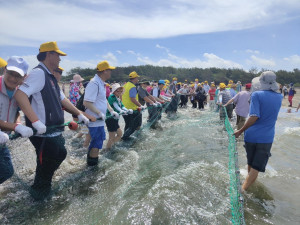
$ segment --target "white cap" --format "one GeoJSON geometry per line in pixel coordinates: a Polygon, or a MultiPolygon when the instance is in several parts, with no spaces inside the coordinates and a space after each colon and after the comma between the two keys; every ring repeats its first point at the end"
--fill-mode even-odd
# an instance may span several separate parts
{"type": "Polygon", "coordinates": [[[22,77],[27,74],[27,71],[29,66],[27,62],[22,58],[17,56],[13,56],[8,59],[6,69],[10,71],[14,71],[20,74],[22,77]]]}

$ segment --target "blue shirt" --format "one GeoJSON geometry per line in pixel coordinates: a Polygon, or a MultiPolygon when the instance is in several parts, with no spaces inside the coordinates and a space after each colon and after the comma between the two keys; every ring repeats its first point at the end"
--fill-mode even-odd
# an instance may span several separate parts
{"type": "Polygon", "coordinates": [[[10,100],[11,98],[12,100],[13,95],[15,91],[16,90],[11,91],[11,90],[6,89],[7,94],[10,100]]]}
{"type": "Polygon", "coordinates": [[[250,105],[249,116],[254,116],[258,117],[255,123],[245,131],[245,135],[244,138],[245,142],[256,143],[273,143],[275,132],[275,125],[277,118],[282,102],[282,94],[271,91],[257,91],[252,93],[250,105]]]}
{"type": "Polygon", "coordinates": [[[129,94],[130,98],[135,98],[138,92],[137,93],[137,89],[138,88],[134,87],[129,90],[129,94]]]}

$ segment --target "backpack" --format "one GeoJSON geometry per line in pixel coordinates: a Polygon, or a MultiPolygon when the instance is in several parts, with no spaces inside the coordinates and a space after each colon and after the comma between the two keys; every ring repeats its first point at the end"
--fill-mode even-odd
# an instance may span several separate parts
{"type": "Polygon", "coordinates": [[[81,96],[76,104],[76,108],[79,109],[79,110],[84,112],[86,109],[86,108],[83,104],[85,92],[81,95],[81,96]]]}

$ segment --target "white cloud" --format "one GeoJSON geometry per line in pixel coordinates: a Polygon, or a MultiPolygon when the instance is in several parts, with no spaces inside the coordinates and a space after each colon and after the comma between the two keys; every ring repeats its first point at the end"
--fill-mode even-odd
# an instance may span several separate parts
{"type": "Polygon", "coordinates": [[[276,62],[272,59],[268,59],[260,58],[256,56],[252,55],[246,62],[250,67],[259,67],[269,69],[273,68],[274,69],[276,65],[276,62]]]}
{"type": "Polygon", "coordinates": [[[117,65],[118,63],[118,61],[116,57],[113,53],[109,52],[107,54],[102,56],[103,59],[108,61],[110,65],[117,65]]]}
{"type": "Polygon", "coordinates": [[[122,51],[119,50],[115,51],[119,54],[122,54],[122,51]]]}
{"type": "Polygon", "coordinates": [[[284,21],[295,18],[300,9],[300,1],[290,0],[265,1],[257,0],[230,0],[226,1],[220,0],[209,1],[199,0],[183,0],[149,1],[143,0],[137,1],[104,0],[100,1],[92,0],[58,1],[35,0],[1,1],[0,16],[0,21],[10,21],[1,24],[0,37],[0,45],[27,46],[36,46],[45,41],[54,40],[65,43],[88,42],[99,42],[109,40],[115,40],[127,38],[162,38],[181,35],[245,29],[284,21]]]}
{"type": "Polygon", "coordinates": [[[260,54],[260,51],[256,50],[247,49],[246,52],[246,53],[255,54],[260,54]]]}
{"type": "Polygon", "coordinates": [[[285,57],[284,60],[290,63],[295,65],[295,67],[300,67],[300,56],[298,55],[293,55],[289,57],[285,57]]]}
{"type": "Polygon", "coordinates": [[[241,68],[243,67],[239,64],[235,62],[221,58],[214,54],[210,53],[204,53],[203,56],[203,60],[199,59],[196,59],[190,60],[180,57],[177,56],[168,52],[170,50],[162,46],[159,46],[159,48],[166,50],[167,54],[167,58],[160,59],[156,61],[153,60],[148,57],[144,57],[140,55],[137,59],[140,63],[147,64],[159,66],[170,66],[178,68],[180,67],[185,68],[194,68],[192,67],[205,68],[215,67],[222,68],[241,68]]]}

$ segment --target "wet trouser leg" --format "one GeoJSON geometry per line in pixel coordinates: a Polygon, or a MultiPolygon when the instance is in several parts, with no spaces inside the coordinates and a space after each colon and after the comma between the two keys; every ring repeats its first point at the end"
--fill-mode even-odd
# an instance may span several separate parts
{"type": "Polygon", "coordinates": [[[37,164],[35,178],[32,188],[41,191],[49,192],[51,188],[51,184],[54,173],[59,167],[62,162],[66,158],[67,152],[64,145],[65,141],[62,135],[52,137],[31,137],[30,140],[34,146],[36,151],[37,157],[37,164]]]}
{"type": "Polygon", "coordinates": [[[8,179],[13,176],[14,171],[10,155],[9,149],[4,145],[2,146],[0,146],[0,184],[1,184],[8,179]]]}
{"type": "Polygon", "coordinates": [[[135,112],[135,113],[127,115],[123,115],[123,116],[125,123],[124,135],[123,135],[122,139],[127,139],[130,135],[142,125],[142,114],[139,112],[135,112]]]}

